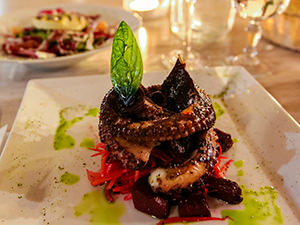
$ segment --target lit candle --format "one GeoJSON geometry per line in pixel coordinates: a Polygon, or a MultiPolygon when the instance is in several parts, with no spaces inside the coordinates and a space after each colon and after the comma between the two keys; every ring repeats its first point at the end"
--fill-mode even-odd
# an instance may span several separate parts
{"type": "Polygon", "coordinates": [[[138,31],[138,39],[140,47],[143,57],[145,57],[147,47],[148,37],[147,32],[145,28],[146,27],[140,27],[138,31]]]}
{"type": "Polygon", "coordinates": [[[159,7],[159,0],[146,0],[148,1],[142,0],[132,0],[134,1],[130,2],[129,7],[131,10],[136,11],[142,12],[145,11],[150,11],[155,9],[159,7]]]}
{"type": "Polygon", "coordinates": [[[171,0],[123,0],[123,7],[128,10],[138,13],[143,19],[149,19],[158,18],[167,14],[169,7],[169,1],[171,0]]]}

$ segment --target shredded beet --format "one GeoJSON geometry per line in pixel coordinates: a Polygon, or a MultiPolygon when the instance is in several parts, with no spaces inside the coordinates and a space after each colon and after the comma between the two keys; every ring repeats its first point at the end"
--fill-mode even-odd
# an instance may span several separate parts
{"type": "Polygon", "coordinates": [[[94,154],[93,153],[92,157],[100,155],[102,156],[101,161],[101,167],[99,171],[95,172],[87,170],[88,178],[93,186],[101,185],[105,185],[105,195],[108,201],[112,202],[114,201],[113,194],[126,194],[123,200],[129,200],[132,198],[131,193],[131,189],[135,182],[141,177],[150,174],[151,169],[155,167],[155,162],[150,162],[143,170],[135,171],[130,168],[124,168],[121,163],[117,160],[108,160],[112,154],[110,152],[105,150],[105,144],[99,142],[95,147],[95,148],[90,149],[98,152],[94,154]]]}
{"type": "Polygon", "coordinates": [[[217,176],[215,177],[219,177],[224,178],[225,177],[225,173],[227,170],[229,166],[234,160],[228,160],[222,167],[221,164],[221,160],[223,159],[227,159],[227,157],[220,156],[222,155],[222,149],[221,145],[217,142],[217,143],[219,150],[219,154],[217,158],[217,162],[214,167],[213,170],[213,175],[217,176]]]}
{"type": "Polygon", "coordinates": [[[229,219],[233,220],[229,217],[222,218],[212,217],[173,217],[165,219],[157,223],[157,225],[161,225],[175,223],[181,223],[192,222],[209,221],[213,220],[218,221],[223,221],[227,219],[229,219]]]}

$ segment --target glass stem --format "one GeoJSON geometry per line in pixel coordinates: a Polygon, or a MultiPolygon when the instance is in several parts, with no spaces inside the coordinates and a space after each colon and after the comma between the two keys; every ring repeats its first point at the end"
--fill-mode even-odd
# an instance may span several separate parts
{"type": "Polygon", "coordinates": [[[194,11],[194,0],[184,0],[185,2],[185,24],[186,24],[185,28],[185,32],[184,49],[184,54],[186,58],[192,58],[193,56],[191,49],[192,35],[192,23],[194,11]]]}
{"type": "Polygon", "coordinates": [[[259,64],[259,61],[257,57],[258,54],[256,46],[261,38],[262,32],[262,30],[259,22],[252,20],[251,20],[247,28],[245,29],[247,33],[247,45],[243,50],[246,55],[252,60],[254,64],[259,64]]]}

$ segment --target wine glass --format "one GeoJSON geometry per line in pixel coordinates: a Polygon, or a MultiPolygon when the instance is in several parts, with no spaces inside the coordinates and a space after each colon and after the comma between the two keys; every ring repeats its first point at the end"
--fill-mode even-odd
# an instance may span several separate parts
{"type": "Polygon", "coordinates": [[[291,0],[232,0],[232,1],[240,16],[249,20],[248,27],[245,29],[247,33],[247,45],[243,50],[243,54],[227,58],[227,62],[234,64],[242,65],[246,67],[254,76],[258,77],[263,74],[265,75],[270,74],[270,70],[267,69],[265,65],[261,63],[258,57],[257,45],[260,39],[261,39],[262,31],[260,24],[261,21],[278,14],[282,13],[287,7],[290,1],[291,0]]]}
{"type": "MultiPolygon", "coordinates": [[[[167,54],[166,55],[164,54],[161,56],[162,62],[167,68],[172,68],[175,63],[177,59],[178,55],[181,55],[188,69],[191,70],[202,68],[201,59],[200,53],[194,52],[193,53],[191,45],[192,39],[192,26],[194,15],[195,6],[196,0],[181,0],[182,4],[180,5],[179,6],[179,1],[175,0],[176,1],[171,1],[171,3],[177,4],[175,8],[177,8],[174,10],[181,10],[182,22],[183,30],[184,34],[183,49],[177,49],[173,50],[167,54]]],[[[172,16],[172,11],[171,14],[172,16]]]]}

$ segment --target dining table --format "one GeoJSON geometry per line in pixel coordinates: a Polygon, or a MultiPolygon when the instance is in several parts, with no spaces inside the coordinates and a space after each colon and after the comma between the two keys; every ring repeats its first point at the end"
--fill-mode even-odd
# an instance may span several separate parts
{"type": "MultiPolygon", "coordinates": [[[[200,70],[193,71],[186,65],[187,70],[195,82],[190,82],[181,67],[169,84],[145,89],[147,97],[134,97],[135,103],[125,108],[113,90],[106,92],[110,87],[112,40],[110,40],[92,54],[68,66],[61,66],[65,57],[53,59],[58,65],[44,66],[16,61],[6,61],[0,55],[0,225],[27,224],[33,225],[68,224],[78,225],[85,224],[132,224],[157,225],[172,222],[201,221],[205,224],[231,224],[252,222],[256,224],[300,224],[300,163],[300,51],[292,50],[273,43],[263,36],[258,45],[258,56],[262,64],[268,69],[266,73],[255,74],[251,68],[231,67],[228,59],[241,53],[246,45],[247,35],[245,31],[248,22],[236,13],[233,26],[222,40],[192,43],[191,50],[198,53],[200,70]],[[185,97],[183,105],[177,93],[185,97]],[[208,211],[208,217],[201,215],[202,211],[208,211]],[[141,109],[141,114],[130,114],[141,109]],[[172,94],[163,93],[167,88],[172,94]],[[99,116],[99,104],[102,110],[99,116]]],[[[164,56],[175,49],[184,49],[186,42],[171,31],[170,9],[155,17],[126,10],[123,0],[0,0],[0,34],[8,16],[18,16],[18,12],[44,9],[82,7],[82,15],[86,6],[100,12],[102,7],[120,13],[107,18],[112,22],[115,17],[118,26],[120,17],[133,21],[138,21],[134,34],[139,45],[143,63],[143,82],[145,86],[157,84],[170,74],[171,68],[162,63],[164,56]]],[[[105,19],[105,10],[101,14],[105,19]]]]}
{"type": "MultiPolygon", "coordinates": [[[[8,131],[10,131],[22,100],[27,83],[32,79],[42,79],[64,77],[70,77],[106,74],[110,74],[110,61],[111,49],[108,48],[80,62],[68,67],[52,69],[35,68],[16,63],[0,63],[0,127],[8,124],[8,131]]],[[[299,124],[300,120],[300,52],[294,51],[274,44],[264,39],[259,44],[258,48],[259,52],[259,58],[270,70],[268,75],[255,78],[299,124]]],[[[161,55],[168,52],[177,47],[182,45],[182,40],[175,36],[170,30],[169,14],[167,13],[159,18],[147,19],[142,20],[142,24],[144,39],[142,53],[144,65],[144,72],[163,71],[168,71],[161,62],[161,55]]],[[[203,66],[226,66],[226,57],[240,53],[245,45],[246,35],[244,31],[247,21],[240,18],[237,14],[233,28],[227,35],[226,39],[222,42],[205,44],[206,45],[193,44],[192,48],[204,57],[203,66]]],[[[17,0],[2,0],[0,4],[0,16],[5,16],[23,8],[46,8],[52,5],[59,6],[66,3],[106,5],[123,8],[122,0],[45,0],[41,1],[37,0],[29,0],[25,1],[17,0]]],[[[139,30],[135,33],[137,37],[140,35],[139,30]]]]}

